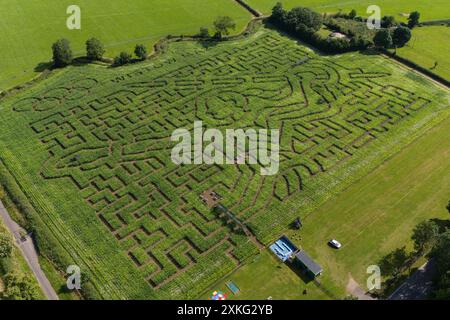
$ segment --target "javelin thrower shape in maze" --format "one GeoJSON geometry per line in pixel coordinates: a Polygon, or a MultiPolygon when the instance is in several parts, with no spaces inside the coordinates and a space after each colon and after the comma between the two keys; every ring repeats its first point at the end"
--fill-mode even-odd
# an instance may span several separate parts
{"type": "Polygon", "coordinates": [[[276,35],[266,34],[244,46],[223,50],[192,65],[172,59],[101,82],[94,78],[63,82],[56,88],[19,101],[13,108],[19,112],[29,112],[31,127],[48,149],[49,157],[42,167],[41,175],[46,179],[70,178],[101,220],[120,242],[137,267],[141,269],[151,286],[158,288],[173,281],[184,272],[214,256],[222,255],[233,267],[246,258],[239,248],[250,243],[234,236],[197,198],[201,190],[213,189],[233,200],[229,207],[243,221],[251,221],[256,215],[264,215],[270,203],[290,201],[291,196],[299,193],[311,179],[344,161],[407,116],[431,102],[397,86],[388,85],[389,73],[365,72],[358,68],[350,68],[316,56],[276,35]],[[178,167],[170,161],[170,134],[179,127],[192,128],[194,120],[201,120],[208,126],[218,128],[281,128],[280,173],[273,177],[261,177],[252,166],[193,165],[178,167]],[[250,189],[256,191],[244,197],[250,189]]]}

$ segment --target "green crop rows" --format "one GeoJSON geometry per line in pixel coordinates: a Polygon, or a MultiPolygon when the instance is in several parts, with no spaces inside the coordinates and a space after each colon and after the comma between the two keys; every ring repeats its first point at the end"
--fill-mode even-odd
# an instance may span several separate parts
{"type": "Polygon", "coordinates": [[[16,97],[1,102],[0,157],[49,228],[39,232],[48,232],[60,223],[76,242],[78,250],[70,257],[90,270],[92,281],[104,297],[117,297],[105,286],[119,288],[125,297],[195,297],[217,280],[256,254],[260,243],[266,244],[281,234],[295,217],[304,216],[389,156],[426,128],[449,114],[447,93],[413,74],[401,81],[404,71],[381,57],[352,54],[335,57],[323,57],[272,31],[262,30],[247,39],[208,47],[189,42],[172,44],[168,53],[152,62],[119,69],[86,66],[69,68],[16,97]],[[169,141],[173,130],[182,127],[192,129],[194,120],[201,120],[208,128],[279,128],[281,132],[281,172],[274,176],[260,176],[257,166],[203,165],[176,166],[169,160],[173,143],[169,141]],[[239,234],[200,201],[199,195],[210,188],[222,195],[222,201],[251,231],[255,237],[239,234]],[[119,279],[112,280],[113,274],[98,280],[96,274],[114,273],[119,279]],[[56,209],[45,209],[49,204],[56,209]]]}

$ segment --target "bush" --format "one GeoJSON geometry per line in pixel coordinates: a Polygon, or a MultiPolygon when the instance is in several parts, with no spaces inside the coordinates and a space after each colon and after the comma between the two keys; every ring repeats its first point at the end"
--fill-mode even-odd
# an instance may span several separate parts
{"type": "Polygon", "coordinates": [[[0,259],[2,258],[6,258],[10,257],[12,252],[13,246],[12,241],[8,234],[4,233],[0,233],[0,259]]]}
{"type": "Polygon", "coordinates": [[[4,279],[5,289],[1,297],[6,300],[35,300],[39,298],[38,293],[39,292],[37,287],[33,281],[29,276],[21,274],[17,272],[11,272],[6,275],[4,279]]]}
{"type": "Polygon", "coordinates": [[[52,45],[53,58],[54,66],[57,67],[64,67],[72,63],[73,57],[72,51],[70,47],[70,42],[66,39],[60,39],[52,45]]]}
{"type": "Polygon", "coordinates": [[[199,32],[198,36],[202,38],[206,38],[210,37],[209,31],[208,28],[204,27],[201,27],[199,32]]]}
{"type": "Polygon", "coordinates": [[[99,40],[95,38],[92,38],[86,41],[86,55],[88,59],[93,60],[101,60],[105,52],[104,46],[103,45],[99,40]]]}
{"type": "Polygon", "coordinates": [[[119,55],[114,58],[114,65],[117,66],[121,66],[130,63],[132,58],[131,54],[130,54],[126,52],[121,52],[119,55]]]}
{"type": "Polygon", "coordinates": [[[142,60],[144,60],[146,59],[148,54],[147,49],[143,44],[138,44],[140,45],[136,45],[135,50],[134,52],[136,56],[142,60]]]}

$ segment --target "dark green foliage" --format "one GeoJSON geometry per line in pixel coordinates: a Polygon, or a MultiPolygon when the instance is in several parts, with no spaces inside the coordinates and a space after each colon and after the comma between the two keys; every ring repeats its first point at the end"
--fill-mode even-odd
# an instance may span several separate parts
{"type": "Polygon", "coordinates": [[[236,27],[236,23],[230,17],[226,16],[220,16],[219,18],[218,16],[214,22],[214,26],[216,31],[216,37],[221,39],[223,35],[228,35],[231,28],[233,31],[236,27]]]}
{"type": "Polygon", "coordinates": [[[355,9],[352,9],[348,15],[348,16],[350,19],[354,19],[356,17],[357,13],[355,9]]]}
{"type": "Polygon", "coordinates": [[[0,233],[0,259],[10,257],[12,250],[13,246],[11,238],[8,234],[4,233],[0,233]]]}
{"type": "Polygon", "coordinates": [[[210,37],[209,30],[209,29],[205,27],[201,27],[199,32],[198,36],[202,38],[206,38],[210,37]]]}
{"type": "Polygon", "coordinates": [[[412,11],[414,12],[411,12],[408,18],[408,27],[411,29],[418,25],[419,24],[420,14],[420,13],[416,11],[412,11]]]}
{"type": "Polygon", "coordinates": [[[418,224],[413,231],[412,239],[414,242],[414,248],[418,253],[422,253],[433,247],[433,246],[437,239],[439,234],[439,227],[435,222],[431,221],[425,221],[418,224]]]}
{"type": "Polygon", "coordinates": [[[380,262],[380,267],[383,275],[388,277],[390,276],[397,277],[407,263],[409,259],[409,255],[406,251],[405,247],[397,249],[385,256],[380,262]]]}
{"type": "Polygon", "coordinates": [[[411,32],[409,28],[401,26],[399,26],[394,30],[392,38],[393,38],[393,43],[396,48],[399,47],[403,47],[411,38],[411,32]]]}
{"type": "Polygon", "coordinates": [[[450,200],[446,208],[449,213],[450,213],[450,200]]]}
{"type": "Polygon", "coordinates": [[[126,52],[121,52],[119,55],[114,58],[114,65],[119,66],[127,64],[131,62],[131,58],[132,58],[131,54],[130,54],[126,52]]]}
{"type": "Polygon", "coordinates": [[[391,28],[397,25],[397,21],[396,23],[394,16],[383,16],[381,20],[381,26],[384,28],[391,28]]]}
{"type": "Polygon", "coordinates": [[[137,45],[136,45],[134,53],[139,59],[144,60],[146,59],[148,54],[147,49],[143,44],[139,44],[137,45]]]}
{"type": "Polygon", "coordinates": [[[5,276],[4,279],[5,291],[1,294],[1,298],[7,300],[34,300],[39,298],[37,294],[38,289],[32,280],[28,275],[24,275],[13,271],[5,276]]]}
{"type": "Polygon", "coordinates": [[[92,38],[86,41],[86,57],[92,60],[101,60],[105,52],[104,46],[99,40],[95,38],[92,38]]]}
{"type": "Polygon", "coordinates": [[[272,14],[270,18],[273,22],[277,23],[284,22],[286,18],[287,13],[283,8],[282,4],[279,2],[273,7],[272,12],[272,14]]]}
{"type": "Polygon", "coordinates": [[[60,39],[52,45],[53,58],[54,66],[57,67],[64,67],[72,63],[73,57],[72,50],[71,50],[69,41],[66,39],[60,39]]]}
{"type": "Polygon", "coordinates": [[[450,237],[450,230],[448,230],[439,236],[437,243],[432,251],[429,255],[435,260],[437,267],[437,275],[435,279],[434,286],[433,296],[437,299],[450,299],[450,237]]]}
{"type": "Polygon", "coordinates": [[[386,49],[391,47],[392,45],[392,38],[389,29],[382,29],[378,30],[374,37],[373,41],[374,43],[377,47],[381,47],[386,49]]]}
{"type": "Polygon", "coordinates": [[[319,13],[315,12],[308,8],[302,7],[297,7],[290,10],[285,18],[285,24],[291,31],[306,32],[315,32],[319,30],[322,25],[323,19],[319,13]]]}

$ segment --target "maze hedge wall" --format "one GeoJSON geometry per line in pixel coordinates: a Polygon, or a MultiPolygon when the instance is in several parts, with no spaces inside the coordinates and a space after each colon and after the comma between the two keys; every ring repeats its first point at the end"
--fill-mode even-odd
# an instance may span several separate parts
{"type": "Polygon", "coordinates": [[[425,130],[449,115],[448,94],[422,78],[403,70],[382,57],[353,54],[331,57],[320,56],[273,31],[262,30],[245,40],[209,46],[192,43],[172,44],[168,53],[152,62],[118,69],[107,69],[95,66],[71,67],[15,97],[0,102],[0,158],[45,225],[37,231],[52,234],[58,241],[58,247],[65,252],[65,262],[81,265],[96,292],[93,296],[108,298],[193,298],[257,253],[261,243],[266,244],[281,234],[295,217],[311,214],[315,208],[376,166],[425,130]],[[170,161],[172,131],[181,127],[192,129],[194,120],[201,120],[208,128],[279,128],[281,132],[281,167],[278,176],[261,176],[256,165],[203,165],[176,166],[170,161]],[[223,197],[222,203],[247,225],[255,237],[237,233],[200,201],[199,195],[210,188],[223,197]]]}

